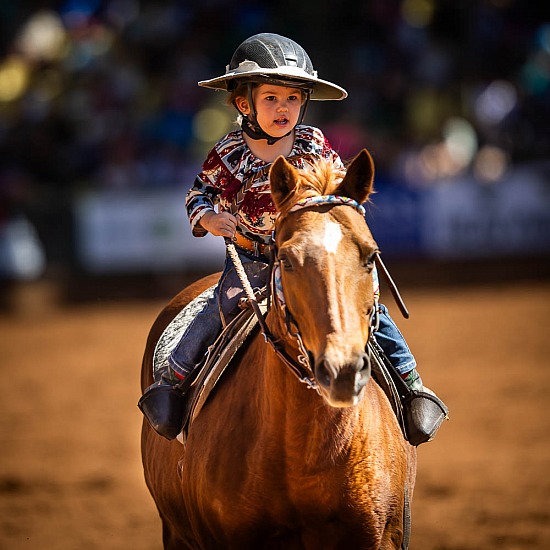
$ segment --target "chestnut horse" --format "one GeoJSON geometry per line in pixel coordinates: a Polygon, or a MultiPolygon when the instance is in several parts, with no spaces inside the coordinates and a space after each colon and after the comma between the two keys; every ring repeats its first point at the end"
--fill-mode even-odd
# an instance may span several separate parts
{"type": "MultiPolygon", "coordinates": [[[[142,436],[142,454],[146,482],[162,519],[164,548],[169,549],[253,549],[268,548],[322,550],[335,549],[395,549],[407,547],[407,497],[412,498],[416,467],[416,450],[405,441],[385,393],[370,378],[370,356],[366,350],[374,304],[372,275],[376,245],[359,206],[371,194],[374,169],[370,155],[363,150],[350,165],[345,175],[322,163],[307,172],[294,169],[282,156],[274,162],[270,172],[271,194],[279,213],[276,224],[275,243],[279,277],[273,277],[272,304],[265,321],[275,345],[269,346],[261,333],[255,332],[240,350],[191,427],[185,445],[162,438],[144,421],[142,436]],[[301,382],[276,350],[277,346],[311,373],[311,388],[301,382]]],[[[155,344],[168,323],[193,297],[216,282],[217,275],[198,281],[176,296],[158,317],[151,330],[144,355],[142,377],[143,389],[152,383],[152,358],[155,344]]]]}

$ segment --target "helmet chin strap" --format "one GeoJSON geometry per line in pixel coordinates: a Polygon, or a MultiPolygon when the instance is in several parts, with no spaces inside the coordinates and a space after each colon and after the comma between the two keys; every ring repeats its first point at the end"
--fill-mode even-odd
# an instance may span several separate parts
{"type": "Polygon", "coordinates": [[[291,134],[292,130],[286,134],[282,136],[278,137],[274,137],[268,134],[260,127],[258,123],[254,123],[251,117],[248,116],[241,113],[242,120],[241,127],[244,133],[248,136],[254,140],[267,140],[268,145],[272,145],[281,139],[291,134]]]}
{"type": "MultiPolygon", "coordinates": [[[[272,136],[263,130],[257,121],[257,116],[252,94],[252,84],[248,83],[248,101],[250,108],[250,114],[246,115],[237,108],[238,111],[242,118],[241,128],[245,134],[254,140],[259,140],[266,139],[269,146],[272,145],[278,141],[290,135],[293,129],[283,136],[277,137],[272,136]]],[[[308,89],[306,99],[301,108],[299,119],[296,125],[301,124],[304,118],[310,98],[310,92],[308,89]]]]}

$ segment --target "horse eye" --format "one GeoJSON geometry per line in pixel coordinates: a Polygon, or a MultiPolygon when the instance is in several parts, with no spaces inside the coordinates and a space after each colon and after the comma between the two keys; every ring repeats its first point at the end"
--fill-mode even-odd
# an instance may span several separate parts
{"type": "Polygon", "coordinates": [[[287,271],[293,270],[292,269],[292,264],[289,259],[287,255],[279,255],[279,260],[281,267],[287,271]]]}
{"type": "Polygon", "coordinates": [[[369,273],[373,270],[375,263],[376,256],[376,252],[374,252],[368,256],[364,262],[363,265],[367,270],[369,273]]]}

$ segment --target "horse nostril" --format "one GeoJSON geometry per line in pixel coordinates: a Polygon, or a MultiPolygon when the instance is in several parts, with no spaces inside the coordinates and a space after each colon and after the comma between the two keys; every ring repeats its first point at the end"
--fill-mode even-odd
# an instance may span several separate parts
{"type": "Polygon", "coordinates": [[[362,353],[358,360],[358,371],[362,374],[370,375],[371,367],[371,359],[369,354],[367,353],[362,353]]]}
{"type": "Polygon", "coordinates": [[[370,378],[371,374],[371,367],[370,354],[364,353],[358,358],[357,367],[356,382],[358,385],[358,387],[363,387],[367,383],[370,378]]]}
{"type": "Polygon", "coordinates": [[[330,370],[328,366],[326,361],[322,361],[315,367],[315,375],[318,383],[325,387],[329,387],[331,384],[333,378],[330,370]]]}

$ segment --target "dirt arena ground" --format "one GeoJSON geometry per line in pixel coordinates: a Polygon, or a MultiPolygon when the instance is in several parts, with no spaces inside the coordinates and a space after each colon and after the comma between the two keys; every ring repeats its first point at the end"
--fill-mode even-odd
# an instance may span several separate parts
{"type": "MultiPolygon", "coordinates": [[[[59,307],[47,288],[19,290],[15,310],[0,312],[0,365],[2,377],[0,401],[0,550],[160,550],[161,544],[160,522],[143,480],[139,446],[141,419],[137,406],[140,362],[147,333],[163,302],[158,300],[114,302],[103,300],[59,307]]],[[[550,548],[550,473],[549,363],[550,286],[548,282],[502,283],[493,287],[482,286],[402,289],[412,319],[398,321],[418,359],[425,382],[436,390],[449,406],[452,414],[435,441],[420,447],[417,486],[413,507],[412,550],[541,550],[550,548]]]]}

